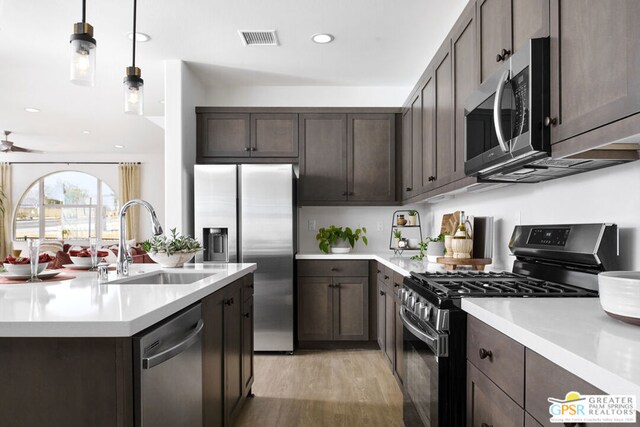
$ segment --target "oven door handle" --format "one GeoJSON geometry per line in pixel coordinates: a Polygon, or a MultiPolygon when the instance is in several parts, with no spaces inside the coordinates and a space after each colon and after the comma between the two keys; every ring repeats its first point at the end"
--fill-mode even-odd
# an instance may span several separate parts
{"type": "Polygon", "coordinates": [[[441,335],[430,328],[428,328],[431,334],[421,330],[412,324],[410,320],[405,313],[407,308],[401,306],[400,313],[400,317],[404,326],[413,334],[429,346],[429,347],[437,357],[444,357],[448,356],[448,345],[446,335],[441,335]]]}
{"type": "Polygon", "coordinates": [[[499,145],[504,153],[508,153],[510,151],[505,141],[504,135],[502,131],[502,124],[501,107],[504,90],[504,88],[509,78],[510,70],[506,69],[500,77],[495,95],[493,113],[493,118],[494,126],[499,145]]]}

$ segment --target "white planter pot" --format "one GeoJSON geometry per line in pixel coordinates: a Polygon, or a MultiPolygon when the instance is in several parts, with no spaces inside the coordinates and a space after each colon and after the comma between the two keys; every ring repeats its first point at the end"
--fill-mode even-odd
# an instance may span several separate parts
{"type": "Polygon", "coordinates": [[[350,253],[351,249],[352,249],[348,242],[345,240],[338,240],[335,244],[330,247],[330,252],[336,254],[343,254],[350,253]]]}
{"type": "Polygon", "coordinates": [[[413,226],[417,225],[417,215],[409,215],[407,218],[407,225],[409,225],[413,226]]]}
{"type": "Polygon", "coordinates": [[[437,262],[437,258],[444,256],[445,252],[445,247],[444,242],[429,242],[427,248],[426,254],[429,262],[437,262]]]}

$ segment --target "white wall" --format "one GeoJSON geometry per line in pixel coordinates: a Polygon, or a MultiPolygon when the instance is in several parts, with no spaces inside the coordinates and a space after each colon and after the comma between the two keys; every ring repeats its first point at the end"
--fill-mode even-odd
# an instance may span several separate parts
{"type": "MultiPolygon", "coordinates": [[[[366,227],[367,231],[366,236],[370,242],[365,246],[361,241],[357,242],[352,253],[365,253],[390,254],[394,253],[389,248],[389,241],[391,233],[393,213],[399,209],[417,209],[416,205],[404,207],[301,207],[298,211],[298,253],[320,253],[316,239],[317,229],[332,225],[355,228],[366,227]],[[315,230],[309,230],[309,221],[315,221],[315,230]],[[382,229],[378,229],[378,225],[382,225],[382,229]]],[[[411,233],[418,230],[406,228],[403,237],[415,237],[411,233]]]]}
{"type": "Polygon", "coordinates": [[[410,91],[412,87],[362,87],[340,86],[215,86],[206,88],[206,97],[203,105],[233,107],[239,106],[258,107],[397,107],[402,105],[410,91]]]}
{"type": "Polygon", "coordinates": [[[196,123],[195,106],[203,105],[205,88],[182,60],[166,60],[165,65],[165,178],[164,184],[165,204],[165,229],[177,228],[182,233],[193,235],[193,167],[195,163],[196,151],[196,123]]]}
{"type": "MultiPolygon", "coordinates": [[[[158,153],[134,154],[100,154],[99,156],[86,154],[72,154],[68,153],[60,154],[15,154],[4,156],[1,161],[18,162],[141,162],[141,198],[148,201],[155,209],[160,221],[164,221],[164,194],[158,186],[162,184],[164,177],[164,168],[162,151],[158,149],[158,153]]],[[[14,209],[25,191],[40,177],[58,171],[66,171],[70,170],[84,172],[97,177],[109,185],[118,194],[118,164],[48,164],[12,164],[12,177],[13,183],[11,196],[14,209]]],[[[151,236],[151,226],[145,212],[141,211],[140,216],[140,228],[139,239],[145,239],[151,236]]]]}
{"type": "Polygon", "coordinates": [[[620,245],[622,269],[640,270],[640,161],[537,184],[520,184],[480,193],[466,193],[436,204],[426,204],[421,211],[425,213],[423,220],[431,234],[435,234],[435,230],[439,230],[442,214],[463,210],[466,214],[480,216],[494,216],[495,222],[494,251],[494,266],[498,268],[510,269],[514,260],[509,255],[507,244],[515,224],[603,223],[616,223],[620,229],[620,245]]]}

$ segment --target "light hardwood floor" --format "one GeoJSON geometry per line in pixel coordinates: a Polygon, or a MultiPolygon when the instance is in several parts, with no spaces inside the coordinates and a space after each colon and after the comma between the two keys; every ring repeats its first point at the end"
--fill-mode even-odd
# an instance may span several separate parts
{"type": "Polygon", "coordinates": [[[381,351],[374,350],[301,350],[292,355],[255,355],[255,379],[253,387],[255,398],[248,399],[234,427],[285,427],[346,426],[350,427],[365,426],[402,427],[402,394],[381,351]]]}

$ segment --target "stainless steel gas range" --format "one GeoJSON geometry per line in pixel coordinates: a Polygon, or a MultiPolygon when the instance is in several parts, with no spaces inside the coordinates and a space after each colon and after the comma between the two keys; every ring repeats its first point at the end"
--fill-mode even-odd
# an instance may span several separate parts
{"type": "Polygon", "coordinates": [[[404,365],[405,369],[403,417],[405,427],[439,426],[446,427],[464,426],[466,422],[466,314],[460,309],[460,299],[466,297],[597,297],[597,273],[618,268],[618,230],[615,224],[572,224],[568,225],[549,225],[515,226],[508,248],[516,257],[512,272],[494,272],[460,271],[437,273],[413,273],[404,279],[400,295],[402,304],[400,314],[403,324],[404,365]]]}

